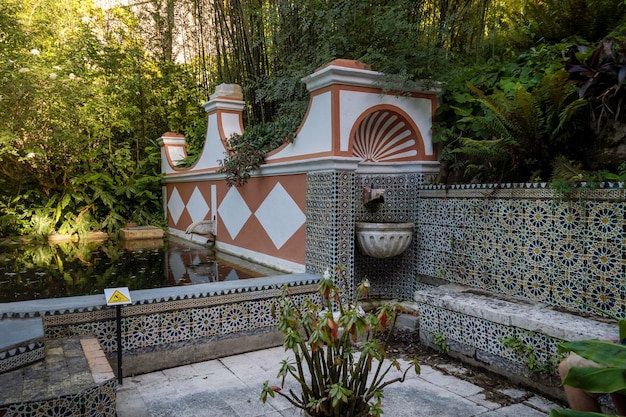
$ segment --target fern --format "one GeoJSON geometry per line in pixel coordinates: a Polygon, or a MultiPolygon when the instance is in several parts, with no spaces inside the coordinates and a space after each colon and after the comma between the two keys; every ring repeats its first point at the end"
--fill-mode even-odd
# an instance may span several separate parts
{"type": "Polygon", "coordinates": [[[488,95],[470,84],[468,86],[483,110],[482,114],[463,117],[461,122],[480,126],[481,130],[488,133],[488,138],[462,139],[462,146],[454,151],[468,158],[467,166],[471,172],[483,170],[493,179],[500,180],[505,177],[523,181],[533,178],[550,175],[555,158],[562,153],[573,159],[578,151],[574,143],[570,143],[572,122],[584,107],[585,102],[577,98],[572,84],[568,82],[568,74],[563,70],[544,76],[539,84],[530,91],[517,87],[508,98],[501,90],[488,95]]]}

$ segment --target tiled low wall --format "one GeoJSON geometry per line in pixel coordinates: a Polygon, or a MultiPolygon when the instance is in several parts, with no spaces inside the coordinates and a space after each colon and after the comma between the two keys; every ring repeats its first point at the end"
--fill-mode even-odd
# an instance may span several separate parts
{"type": "Polygon", "coordinates": [[[49,341],[46,347],[46,357],[36,364],[25,368],[0,373],[0,416],[7,417],[73,416],[78,417],[115,417],[117,383],[110,366],[106,360],[96,339],[85,339],[74,337],[49,341]]]}
{"type": "MultiPolygon", "coordinates": [[[[217,357],[212,345],[221,340],[243,336],[253,336],[274,331],[278,320],[271,315],[273,301],[280,294],[282,285],[288,285],[295,301],[302,301],[306,297],[315,298],[318,276],[303,273],[181,287],[131,291],[132,304],[122,308],[122,343],[124,357],[130,358],[124,362],[124,373],[146,372],[217,357]]],[[[21,317],[42,316],[46,338],[56,339],[76,335],[95,335],[107,356],[114,360],[117,349],[116,338],[116,310],[112,307],[107,307],[103,296],[88,296],[5,304],[1,306],[0,317],[21,317]]],[[[256,348],[245,343],[231,344],[232,349],[256,348]]],[[[264,343],[280,344],[282,339],[266,338],[264,343]]]]}
{"type": "Polygon", "coordinates": [[[617,324],[611,320],[604,320],[567,313],[558,308],[513,297],[500,296],[467,287],[447,285],[425,287],[415,293],[419,314],[420,339],[427,344],[441,349],[445,346],[456,356],[516,379],[523,379],[525,383],[536,386],[546,393],[558,397],[562,393],[561,382],[556,376],[556,368],[562,356],[558,352],[558,344],[564,340],[595,339],[608,340],[614,338],[617,333],[617,324]]]}
{"type": "Polygon", "coordinates": [[[417,275],[429,276],[498,294],[504,294],[560,307],[570,311],[589,313],[605,312],[613,316],[626,317],[626,189],[582,190],[570,200],[564,200],[543,185],[516,186],[509,185],[505,188],[470,186],[448,188],[429,186],[421,188],[417,208],[417,275]]]}
{"type": "MultiPolygon", "coordinates": [[[[422,186],[417,204],[416,226],[417,232],[415,299],[419,307],[421,339],[434,346],[445,342],[454,353],[503,373],[526,376],[534,372],[554,377],[559,357],[556,346],[563,340],[598,338],[609,339],[618,337],[615,321],[600,319],[598,315],[626,317],[626,188],[579,190],[568,200],[561,198],[543,184],[511,185],[500,186],[422,186]],[[512,306],[519,306],[521,316],[543,311],[534,322],[510,320],[512,306]],[[458,295],[442,303],[442,293],[434,296],[437,286],[461,289],[458,295]],[[476,298],[478,293],[490,301],[465,308],[465,303],[476,298]],[[603,328],[602,334],[595,334],[594,328],[603,328]],[[570,328],[579,326],[577,333],[570,328]]],[[[559,381],[552,378],[553,387],[542,386],[560,393],[559,381]]]]}

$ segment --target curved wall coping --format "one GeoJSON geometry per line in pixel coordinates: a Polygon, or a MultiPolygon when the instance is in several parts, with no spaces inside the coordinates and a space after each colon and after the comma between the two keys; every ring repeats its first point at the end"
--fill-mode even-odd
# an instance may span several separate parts
{"type": "MultiPolygon", "coordinates": [[[[306,273],[290,274],[221,282],[131,291],[132,306],[139,305],[182,300],[249,292],[251,300],[255,298],[255,291],[280,288],[285,285],[290,287],[314,284],[319,281],[320,276],[306,273]]],[[[88,312],[108,309],[104,295],[95,295],[68,297],[5,303],[0,304],[0,319],[15,317],[35,317],[88,312]]]]}
{"type": "MultiPolygon", "coordinates": [[[[339,60],[331,62],[313,73],[301,79],[306,85],[307,89],[311,92],[336,84],[360,87],[370,87],[383,89],[386,85],[386,74],[363,67],[352,65],[347,65],[339,60]]],[[[428,80],[419,80],[411,87],[403,86],[402,89],[406,91],[430,94],[441,94],[442,83],[428,80]]]]}
{"type": "MultiPolygon", "coordinates": [[[[439,162],[435,161],[409,162],[378,162],[374,163],[368,162],[362,162],[361,158],[355,157],[335,157],[320,157],[303,160],[280,162],[262,165],[259,169],[251,173],[251,177],[275,176],[284,175],[302,174],[314,172],[333,171],[353,171],[357,173],[391,174],[416,173],[435,174],[439,172],[439,162]]],[[[163,184],[208,181],[217,181],[224,180],[225,175],[212,170],[211,172],[178,172],[166,176],[162,179],[163,184]]]]}

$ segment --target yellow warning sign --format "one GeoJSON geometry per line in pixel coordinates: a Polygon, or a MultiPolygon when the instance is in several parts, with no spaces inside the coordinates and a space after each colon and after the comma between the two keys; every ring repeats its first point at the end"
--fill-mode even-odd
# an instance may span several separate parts
{"type": "Polygon", "coordinates": [[[119,288],[104,289],[106,301],[107,305],[111,305],[128,304],[132,303],[129,291],[127,287],[122,287],[119,288]]]}

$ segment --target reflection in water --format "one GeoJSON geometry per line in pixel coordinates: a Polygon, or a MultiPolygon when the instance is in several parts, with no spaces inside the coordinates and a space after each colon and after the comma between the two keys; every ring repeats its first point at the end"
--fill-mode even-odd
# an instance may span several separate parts
{"type": "Polygon", "coordinates": [[[261,276],[262,275],[227,263],[223,260],[218,260],[214,252],[210,249],[199,246],[191,246],[179,243],[180,242],[170,241],[167,259],[168,279],[172,285],[177,285],[198,284],[212,282],[242,279],[261,276]]]}
{"type": "Polygon", "coordinates": [[[146,242],[145,247],[138,247],[134,241],[132,251],[116,240],[78,245],[70,243],[56,244],[0,246],[0,302],[7,302],[95,294],[103,294],[105,288],[126,287],[133,290],[198,284],[279,274],[277,272],[249,265],[234,258],[227,261],[219,254],[215,254],[211,249],[171,237],[165,244],[156,245],[146,242]]]}

